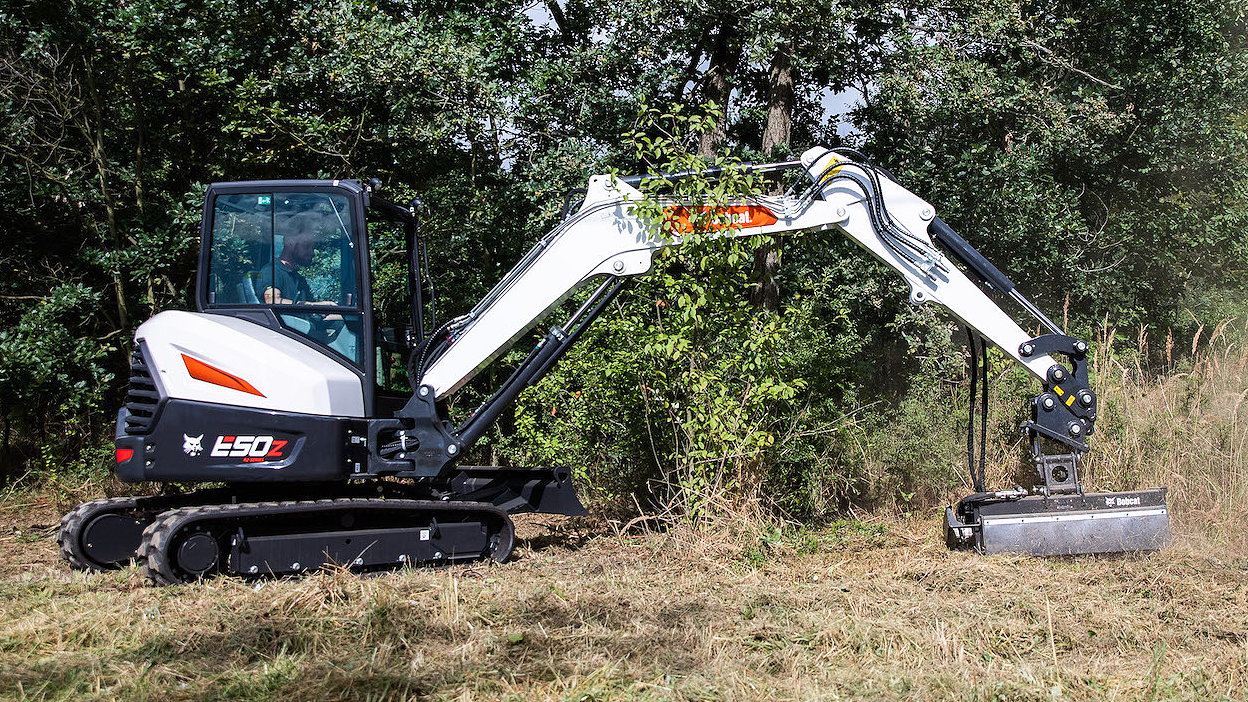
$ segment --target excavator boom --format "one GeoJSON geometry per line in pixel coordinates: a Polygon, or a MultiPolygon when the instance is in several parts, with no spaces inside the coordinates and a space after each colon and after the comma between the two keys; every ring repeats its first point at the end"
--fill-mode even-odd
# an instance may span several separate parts
{"type": "MultiPolygon", "coordinates": [[[[738,220],[718,231],[724,237],[783,235],[828,230],[839,230],[902,276],[910,287],[910,298],[915,304],[939,303],[1041,379],[1055,363],[1047,354],[1020,355],[1020,346],[1031,338],[936,248],[927,230],[938,220],[934,207],[879,172],[852,165],[833,151],[815,148],[790,167],[805,169],[813,185],[797,195],[746,198],[716,205],[738,220]]],[[[454,393],[580,287],[595,279],[646,275],[656,250],[682,243],[679,231],[660,231],[634,211],[645,196],[622,179],[600,174],[590,178],[585,199],[578,211],[538,243],[471,311],[449,324],[450,344],[427,368],[421,381],[433,387],[439,399],[454,393]]],[[[704,204],[669,200],[661,203],[674,217],[704,204]]]]}
{"type": "MultiPolygon", "coordinates": [[[[1017,552],[1045,555],[1150,550],[1162,547],[1170,537],[1164,489],[1102,495],[1084,494],[1078,466],[1094,428],[1097,400],[1088,380],[1087,342],[1068,336],[1016,289],[1014,283],[937,216],[934,207],[855,154],[815,147],[795,162],[742,167],[764,171],[803,170],[809,185],[785,196],[756,196],[707,206],[699,202],[659,200],[670,224],[663,232],[638,215],[638,204],[647,197],[636,187],[645,177],[592,176],[581,208],[541,241],[469,313],[450,322],[439,354],[423,367],[420,381],[439,399],[454,393],[582,285],[602,280],[590,302],[614,294],[621,279],[647,274],[657,249],[679,245],[697,210],[715,210],[712,236],[743,237],[838,230],[904,278],[913,304],[934,303],[944,308],[976,335],[1036,376],[1045,390],[1032,401],[1033,417],[1023,426],[1031,440],[1038,485],[1033,493],[1019,489],[986,493],[982,466],[970,465],[975,493],[946,511],[946,537],[952,547],[973,547],[983,552],[1017,552]],[[937,241],[984,283],[1012,299],[1050,333],[1033,338],[937,247],[937,241]],[[1054,359],[1054,353],[1065,357],[1067,366],[1054,359]]],[[[536,381],[578,335],[568,331],[592,320],[587,302],[567,324],[552,328],[526,370],[518,371],[519,381],[490,398],[460,430],[460,438],[475,440],[519,391],[536,381]]]]}

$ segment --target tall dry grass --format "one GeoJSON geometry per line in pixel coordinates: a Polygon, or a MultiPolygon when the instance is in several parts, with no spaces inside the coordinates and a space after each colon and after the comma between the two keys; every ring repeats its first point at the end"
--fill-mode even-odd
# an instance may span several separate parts
{"type": "Polygon", "coordinates": [[[1241,341],[1248,328],[1244,323],[1225,320],[1210,329],[1199,325],[1190,343],[1180,347],[1171,333],[1160,349],[1150,348],[1148,336],[1141,330],[1124,346],[1119,330],[1102,325],[1093,362],[1094,384],[1102,400],[1093,452],[1089,454],[1085,476],[1089,489],[1122,489],[1136,487],[1167,486],[1178,539],[1223,549],[1234,555],[1248,554],[1248,416],[1241,421],[1248,395],[1248,346],[1241,341]]]}
{"type": "MultiPolygon", "coordinates": [[[[1248,555],[1248,415],[1248,366],[1248,320],[1226,320],[1209,327],[1198,325],[1189,338],[1171,332],[1158,342],[1144,328],[1125,333],[1105,323],[1097,332],[1091,364],[1092,385],[1100,399],[1099,415],[1083,470],[1083,483],[1088,491],[1105,492],[1167,486],[1177,541],[1232,557],[1248,555]]],[[[777,528],[849,518],[869,520],[911,514],[935,514],[973,490],[965,471],[965,383],[944,386],[944,409],[917,402],[899,412],[893,429],[886,432],[861,424],[855,412],[833,430],[842,432],[856,453],[852,456],[826,456],[825,473],[838,484],[813,486],[810,501],[827,500],[828,510],[803,517],[784,514],[762,468],[745,468],[728,455],[695,491],[681,490],[674,482],[652,485],[654,500],[637,504],[631,528],[666,530],[676,526],[692,526],[694,532],[751,542],[777,528]]],[[[993,361],[987,457],[987,481],[991,489],[1030,484],[1034,474],[1024,437],[1018,430],[1025,403],[1037,390],[1034,378],[1002,357],[993,361]]],[[[779,441],[783,446],[797,434],[791,432],[779,441]]],[[[809,470],[820,472],[819,460],[809,470]]]]}

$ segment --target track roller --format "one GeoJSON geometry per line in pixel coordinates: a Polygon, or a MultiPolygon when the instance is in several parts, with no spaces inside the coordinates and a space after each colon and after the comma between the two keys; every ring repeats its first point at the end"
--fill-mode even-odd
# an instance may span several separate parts
{"type": "Polygon", "coordinates": [[[346,498],[325,500],[203,505],[169,510],[161,514],[144,529],[137,554],[147,577],[157,585],[188,583],[216,574],[256,577],[290,575],[336,566],[361,571],[389,570],[409,565],[435,565],[489,558],[502,562],[510,555],[514,542],[513,525],[506,512],[489,503],[395,499],[346,498]]]}

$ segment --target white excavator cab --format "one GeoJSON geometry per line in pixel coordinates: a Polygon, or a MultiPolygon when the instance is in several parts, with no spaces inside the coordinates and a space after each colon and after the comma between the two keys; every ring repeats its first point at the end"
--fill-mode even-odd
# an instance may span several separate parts
{"type": "MultiPolygon", "coordinates": [[[[379,329],[372,308],[368,223],[384,222],[401,229],[405,241],[415,243],[413,213],[371,193],[360,181],[333,181],[265,181],[213,184],[205,203],[198,302],[200,311],[264,322],[274,330],[307,343],[361,374],[364,413],[374,412],[378,401],[376,387],[393,387],[384,379],[393,375],[378,357],[396,334],[421,333],[422,314],[407,314],[403,324],[379,329]]],[[[420,285],[412,279],[402,304],[423,313],[420,285]]]]}

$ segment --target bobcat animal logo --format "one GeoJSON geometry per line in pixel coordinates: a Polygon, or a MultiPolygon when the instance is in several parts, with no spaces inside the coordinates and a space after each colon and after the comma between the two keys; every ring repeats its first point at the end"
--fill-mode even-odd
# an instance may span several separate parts
{"type": "Polygon", "coordinates": [[[199,455],[203,450],[201,442],[204,435],[202,434],[196,437],[192,437],[188,435],[184,434],[184,440],[183,451],[188,455],[193,457],[199,455]]]}

